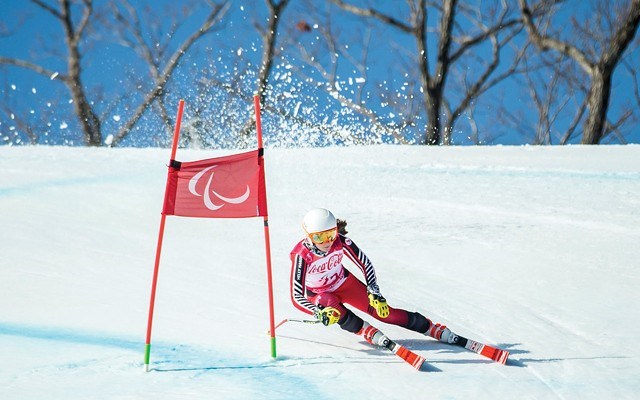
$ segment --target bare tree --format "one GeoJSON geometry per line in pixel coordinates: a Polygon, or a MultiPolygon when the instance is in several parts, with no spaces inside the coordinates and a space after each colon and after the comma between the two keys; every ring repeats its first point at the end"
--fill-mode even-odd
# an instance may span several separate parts
{"type": "MultiPolygon", "coordinates": [[[[302,127],[306,130],[321,132],[323,137],[340,138],[340,133],[333,127],[321,124],[313,119],[299,114],[290,108],[288,101],[292,99],[292,92],[298,93],[300,88],[307,84],[297,81],[273,82],[274,76],[281,79],[288,74],[287,47],[296,33],[311,31],[310,27],[299,21],[294,25],[283,17],[286,7],[290,4],[289,0],[265,0],[267,12],[266,20],[253,19],[253,25],[263,42],[259,52],[259,65],[257,69],[248,52],[241,48],[232,49],[234,56],[225,62],[224,70],[234,70],[233,75],[229,76],[210,63],[211,69],[198,79],[198,97],[202,99],[216,98],[217,112],[212,114],[205,109],[212,103],[197,109],[193,122],[187,128],[202,127],[209,133],[200,138],[200,142],[210,145],[231,145],[237,148],[247,147],[255,140],[252,134],[255,128],[255,120],[252,112],[242,126],[238,126],[238,119],[246,117],[239,110],[247,104],[252,104],[254,94],[258,94],[261,100],[263,111],[273,116],[270,120],[285,121],[291,128],[302,127]],[[255,87],[247,85],[248,81],[255,82],[255,87]],[[234,136],[230,137],[230,130],[234,136]]],[[[293,143],[290,133],[271,132],[269,137],[280,143],[293,143]]]]}
{"type": "MultiPolygon", "coordinates": [[[[352,135],[350,142],[358,144],[370,142],[373,138],[380,140],[382,135],[392,136],[396,141],[406,143],[405,139],[400,132],[409,123],[405,121],[403,127],[385,123],[378,113],[367,105],[368,94],[366,87],[369,81],[370,53],[370,47],[375,40],[372,29],[365,26],[362,31],[351,25],[345,27],[338,23],[334,24],[332,11],[330,7],[322,11],[318,10],[316,3],[309,1],[305,5],[304,13],[288,35],[289,45],[296,49],[303,64],[294,65],[294,69],[300,78],[311,87],[315,86],[323,90],[329,98],[337,101],[340,105],[356,114],[363,116],[370,121],[372,128],[368,130],[369,139],[352,135]],[[349,90],[345,91],[343,87],[345,83],[339,74],[340,69],[351,68],[358,74],[356,79],[349,79],[349,90]],[[322,45],[309,46],[306,42],[299,40],[312,31],[317,35],[322,45]],[[322,21],[313,27],[307,22],[307,18],[314,18],[322,21]],[[349,40],[341,43],[339,38],[343,33],[347,33],[349,40]],[[304,68],[305,64],[312,67],[312,72],[308,71],[304,68]],[[349,67],[342,67],[341,62],[345,63],[349,67]]],[[[340,133],[333,132],[325,126],[320,127],[325,133],[340,136],[340,133]]]]}
{"type": "Polygon", "coordinates": [[[278,31],[280,24],[283,20],[282,15],[290,0],[280,0],[279,2],[272,0],[265,0],[269,11],[269,15],[267,19],[267,26],[263,28],[257,24],[255,24],[263,41],[263,47],[262,58],[257,85],[257,92],[260,96],[260,100],[264,101],[265,95],[273,65],[274,59],[277,55],[276,50],[276,40],[278,36],[278,31]]]}
{"type": "Polygon", "coordinates": [[[59,8],[55,8],[39,0],[31,0],[31,2],[47,12],[61,23],[64,33],[64,39],[67,51],[67,74],[61,74],[29,61],[11,58],[0,57],[0,64],[7,64],[29,69],[40,74],[57,79],[65,84],[71,93],[76,114],[83,130],[85,143],[94,146],[99,146],[102,142],[100,121],[89,102],[81,76],[82,72],[80,44],[83,39],[93,11],[93,4],[91,0],[82,0],[81,15],[79,20],[72,15],[72,2],[68,0],[59,0],[59,8]]]}
{"type": "MultiPolygon", "coordinates": [[[[103,144],[102,121],[93,103],[88,99],[91,91],[82,80],[82,63],[83,55],[82,44],[86,39],[88,26],[95,17],[92,0],[83,0],[76,2],[69,0],[59,0],[59,7],[55,8],[41,0],[30,0],[33,4],[42,9],[59,21],[63,28],[66,48],[66,59],[67,69],[66,73],[60,73],[28,60],[5,57],[0,57],[0,63],[25,68],[64,83],[71,94],[76,116],[82,129],[85,144],[92,146],[99,146],[103,144]],[[75,16],[76,9],[80,16],[75,16]]],[[[109,144],[116,145],[127,136],[151,104],[163,97],[164,89],[181,59],[199,38],[208,33],[224,14],[228,6],[228,2],[218,3],[211,3],[211,11],[200,26],[180,44],[164,63],[152,56],[148,44],[142,39],[140,22],[127,1],[123,1],[123,6],[129,14],[120,13],[116,16],[121,24],[118,28],[131,33],[131,38],[128,43],[134,47],[148,64],[153,81],[153,85],[144,95],[141,102],[135,107],[132,114],[113,137],[109,144]]]]}
{"type": "MultiPolygon", "coordinates": [[[[501,2],[500,7],[485,12],[454,0],[431,2],[424,0],[407,0],[409,14],[398,17],[383,10],[371,7],[362,7],[340,0],[331,0],[331,2],[349,13],[369,21],[375,21],[410,36],[415,44],[415,51],[402,50],[413,55],[405,74],[410,75],[417,71],[417,81],[408,85],[416,91],[406,97],[411,101],[421,98],[409,115],[404,111],[404,121],[395,125],[401,127],[414,126],[420,114],[426,115],[426,127],[423,135],[425,144],[450,144],[454,124],[459,116],[469,109],[474,100],[491,88],[514,73],[521,55],[514,56],[510,61],[512,65],[505,68],[500,57],[505,47],[522,29],[522,19],[513,17],[513,11],[506,0],[501,2]],[[465,70],[481,46],[490,46],[492,55],[488,61],[479,56],[475,57],[473,73],[465,76],[462,96],[446,96],[447,81],[453,70],[465,70]],[[437,26],[430,27],[428,17],[431,11],[441,16],[437,26]],[[435,51],[429,48],[428,36],[432,31],[438,37],[435,51]]],[[[358,103],[354,109],[359,109],[364,115],[376,113],[358,103]]],[[[345,105],[349,102],[339,98],[345,105]]]]}
{"type": "MultiPolygon", "coordinates": [[[[576,117],[563,133],[558,132],[560,125],[558,120],[566,117],[570,104],[580,99],[579,93],[575,93],[578,80],[574,82],[572,66],[569,60],[563,54],[554,54],[549,56],[532,51],[528,51],[524,58],[522,74],[525,88],[528,90],[533,107],[529,108],[526,116],[534,116],[534,109],[537,113],[537,120],[533,126],[528,126],[525,122],[526,118],[513,119],[507,122],[511,129],[522,131],[526,142],[537,145],[564,144],[571,138],[581,117],[582,113],[578,112],[576,117]],[[530,135],[533,128],[534,134],[530,135]]],[[[584,109],[584,107],[575,107],[579,109],[584,109]]],[[[502,113],[509,113],[502,109],[502,113]]]]}
{"type": "MultiPolygon", "coordinates": [[[[613,73],[620,62],[625,51],[632,41],[640,24],[640,0],[631,0],[627,3],[627,7],[620,7],[610,32],[605,32],[603,24],[597,24],[591,29],[587,28],[587,23],[593,23],[598,21],[585,21],[585,25],[581,27],[583,33],[590,33],[577,36],[576,40],[587,38],[594,39],[594,43],[587,47],[580,48],[576,45],[548,34],[541,30],[534,22],[534,14],[536,10],[549,9],[558,4],[563,0],[543,0],[530,7],[526,0],[519,0],[522,15],[529,35],[537,47],[543,51],[553,50],[573,59],[586,73],[591,78],[586,101],[588,112],[584,126],[581,144],[598,144],[608,131],[614,131],[613,127],[618,124],[608,124],[607,119],[611,93],[611,84],[613,73]],[[594,53],[595,48],[600,48],[599,54],[594,53]]],[[[603,18],[612,4],[602,4],[598,17],[603,18]]]]}
{"type": "MultiPolygon", "coordinates": [[[[136,9],[126,0],[122,2],[127,14],[122,13],[117,9],[113,9],[117,20],[121,22],[126,34],[121,36],[121,41],[136,51],[148,66],[149,72],[153,80],[153,85],[147,92],[142,101],[135,109],[132,116],[128,119],[114,136],[110,145],[115,146],[128,135],[133,127],[153,103],[157,102],[165,126],[170,127],[170,118],[164,104],[166,86],[181,59],[186,55],[191,47],[202,37],[211,31],[214,26],[222,19],[229,7],[229,2],[212,3],[210,12],[200,26],[191,33],[166,60],[162,60],[166,55],[167,44],[160,46],[153,46],[160,43],[160,38],[150,43],[143,37],[143,30],[136,9]],[[153,47],[160,47],[156,52],[153,47]]],[[[173,31],[178,29],[178,24],[173,24],[173,31]]],[[[167,37],[174,37],[170,32],[167,37]]]]}
{"type": "MultiPolygon", "coordinates": [[[[193,79],[188,94],[197,98],[185,121],[183,139],[204,146],[243,147],[250,143],[255,124],[250,107],[252,96],[257,93],[278,134],[268,138],[286,146],[306,141],[318,144],[395,142],[428,144],[489,143],[508,132],[520,132],[527,142],[542,144],[569,143],[588,131],[599,132],[599,138],[623,143],[632,123],[640,119],[637,50],[638,0],[592,1],[588,19],[554,14],[567,0],[521,0],[459,2],[455,0],[412,0],[385,2],[346,0],[314,1],[264,0],[265,7],[246,7],[254,15],[248,20],[243,6],[232,9],[229,0],[193,0],[160,6],[154,2],[71,0],[30,0],[24,3],[59,22],[61,34],[41,41],[38,55],[0,57],[3,71],[27,70],[35,73],[46,88],[38,87],[38,93],[54,94],[38,104],[23,101],[25,88],[13,86],[14,75],[4,74],[4,102],[0,107],[4,143],[34,143],[51,141],[51,122],[60,117],[60,135],[95,146],[137,143],[132,133],[149,124],[155,134],[139,138],[163,145],[173,126],[172,115],[166,104],[186,76],[193,79]],[[608,112],[612,76],[616,67],[636,84],[629,87],[624,100],[611,97],[613,106],[608,112]],[[194,46],[204,36],[217,30],[222,46],[194,46]],[[517,110],[512,99],[528,89],[532,107],[517,110]],[[113,53],[97,53],[95,48],[114,50],[131,49],[124,62],[108,59],[113,53]],[[96,71],[107,59],[114,74],[98,78],[96,71]],[[225,21],[237,29],[227,35],[225,21]],[[513,91],[513,82],[526,90],[513,91]],[[532,51],[533,43],[545,51],[532,51]]],[[[21,16],[0,22],[0,39],[23,33],[21,16]]]]}
{"type": "MultiPolygon", "coordinates": [[[[274,0],[265,0],[269,12],[265,28],[256,22],[254,22],[254,26],[258,31],[263,41],[262,57],[258,74],[255,93],[259,96],[261,104],[264,104],[267,90],[274,63],[274,60],[277,56],[276,42],[280,25],[283,20],[282,15],[290,0],[280,0],[279,2],[274,0]]],[[[246,142],[250,140],[249,137],[255,127],[255,116],[250,116],[238,137],[241,142],[246,142]]]]}

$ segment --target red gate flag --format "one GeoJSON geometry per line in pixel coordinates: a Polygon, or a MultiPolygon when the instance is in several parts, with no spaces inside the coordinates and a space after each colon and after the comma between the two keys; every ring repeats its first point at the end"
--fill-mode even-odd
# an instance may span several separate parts
{"type": "Polygon", "coordinates": [[[184,100],[180,100],[176,119],[162,213],[157,243],[149,306],[145,347],[144,370],[149,371],[152,326],[158,277],[165,225],[167,215],[207,218],[241,218],[263,216],[267,273],[267,283],[269,299],[269,316],[271,356],[276,359],[276,346],[270,240],[267,207],[260,105],[259,95],[254,95],[256,129],[258,149],[253,151],[221,157],[189,162],[180,162],[175,160],[179,139],[180,129],[184,107],[184,100]]]}
{"type": "Polygon", "coordinates": [[[264,167],[261,148],[253,151],[221,157],[189,162],[180,162],[172,160],[169,169],[163,214],[190,217],[213,218],[238,218],[266,216],[267,212],[264,167]]]}

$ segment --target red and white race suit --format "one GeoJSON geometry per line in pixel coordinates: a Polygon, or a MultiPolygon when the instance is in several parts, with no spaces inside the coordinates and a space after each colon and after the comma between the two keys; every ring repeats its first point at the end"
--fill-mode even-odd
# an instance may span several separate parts
{"type": "MultiPolygon", "coordinates": [[[[292,264],[290,284],[291,299],[295,307],[306,313],[311,314],[320,306],[337,308],[344,317],[349,312],[343,305],[348,304],[382,321],[412,329],[412,322],[414,318],[405,310],[389,307],[389,316],[382,320],[370,305],[366,286],[376,284],[376,275],[372,264],[368,258],[356,245],[353,241],[344,235],[340,234],[327,253],[319,252],[306,238],[299,242],[290,253],[292,264]],[[365,278],[366,282],[362,282],[351,273],[342,263],[345,255],[359,268],[365,278]]],[[[420,326],[420,329],[427,329],[420,326]]]]}

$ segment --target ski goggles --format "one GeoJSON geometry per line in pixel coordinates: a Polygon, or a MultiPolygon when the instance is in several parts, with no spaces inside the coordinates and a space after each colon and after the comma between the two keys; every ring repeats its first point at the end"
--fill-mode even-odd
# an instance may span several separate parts
{"type": "Polygon", "coordinates": [[[331,229],[319,232],[311,233],[308,234],[309,239],[315,244],[322,244],[335,241],[337,234],[337,228],[333,228],[331,229]]]}

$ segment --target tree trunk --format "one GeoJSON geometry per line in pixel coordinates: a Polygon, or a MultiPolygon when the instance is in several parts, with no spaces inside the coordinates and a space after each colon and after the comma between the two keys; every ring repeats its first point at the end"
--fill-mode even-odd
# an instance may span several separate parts
{"type": "Polygon", "coordinates": [[[94,112],[87,99],[81,81],[81,68],[79,62],[80,55],[75,46],[69,57],[68,64],[70,81],[68,85],[71,91],[74,103],[75,111],[79,118],[83,131],[86,144],[90,146],[102,146],[101,124],[99,118],[94,112]]]}
{"type": "Polygon", "coordinates": [[[69,53],[67,61],[68,69],[68,78],[67,85],[71,92],[76,114],[80,121],[83,131],[85,143],[90,146],[100,146],[102,142],[101,125],[100,120],[93,110],[86,96],[85,90],[81,80],[81,56],[79,48],[79,44],[92,12],[92,2],[86,2],[81,21],[75,27],[71,12],[71,2],[68,0],[62,0],[60,13],[54,12],[60,19],[63,25],[65,32],[65,39],[69,53]]]}
{"type": "Polygon", "coordinates": [[[441,135],[440,107],[441,99],[439,94],[425,94],[425,105],[428,123],[427,125],[425,143],[427,145],[437,145],[440,143],[441,135]]]}
{"type": "Polygon", "coordinates": [[[604,135],[611,89],[611,74],[607,71],[601,71],[600,68],[595,68],[595,72],[592,77],[592,84],[588,94],[587,106],[589,111],[585,124],[581,144],[599,144],[604,135]]]}
{"type": "Polygon", "coordinates": [[[416,38],[417,49],[419,54],[418,61],[418,66],[420,73],[420,83],[423,93],[423,100],[427,118],[427,122],[424,145],[439,145],[441,133],[440,111],[441,101],[442,103],[440,85],[442,81],[442,77],[431,77],[429,73],[428,54],[426,34],[425,12],[424,6],[421,2],[415,11],[415,23],[414,34],[416,38]],[[437,84],[431,81],[437,79],[437,84]]]}

